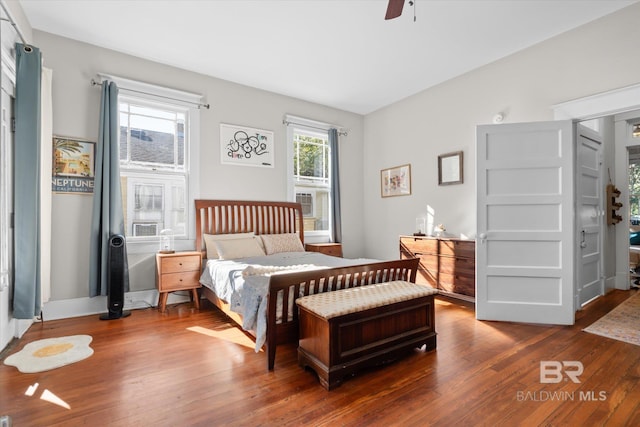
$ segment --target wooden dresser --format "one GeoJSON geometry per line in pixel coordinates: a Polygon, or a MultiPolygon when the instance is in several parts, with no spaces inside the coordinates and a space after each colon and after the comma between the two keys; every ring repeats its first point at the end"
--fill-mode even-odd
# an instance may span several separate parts
{"type": "Polygon", "coordinates": [[[420,257],[420,262],[416,282],[423,284],[428,284],[444,293],[471,301],[475,301],[475,241],[462,239],[412,236],[400,236],[400,258],[420,257]]]}

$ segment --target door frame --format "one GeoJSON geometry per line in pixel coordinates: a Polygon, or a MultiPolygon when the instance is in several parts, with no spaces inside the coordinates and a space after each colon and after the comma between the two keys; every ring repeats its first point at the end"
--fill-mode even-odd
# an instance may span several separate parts
{"type": "MultiPolygon", "coordinates": [[[[616,146],[615,157],[616,182],[621,183],[618,187],[621,192],[621,197],[622,203],[627,206],[618,212],[622,218],[621,224],[629,224],[630,219],[628,207],[629,193],[628,183],[629,179],[628,166],[629,162],[628,147],[640,145],[640,139],[635,140],[631,138],[631,128],[633,123],[637,123],[640,119],[640,110],[637,110],[614,115],[615,141],[616,146]]],[[[630,290],[629,258],[629,236],[627,227],[618,227],[616,230],[616,266],[615,289],[630,290]]]]}
{"type": "MultiPolygon", "coordinates": [[[[585,120],[614,116],[615,130],[614,181],[620,183],[628,183],[628,156],[626,148],[627,143],[619,138],[624,134],[624,120],[631,118],[628,116],[640,117],[640,84],[628,86],[552,105],[554,113],[554,120],[570,119],[585,120]]],[[[616,247],[615,254],[616,264],[614,282],[614,288],[624,290],[629,289],[629,264],[628,233],[624,227],[616,227],[616,247]]],[[[628,189],[623,185],[619,185],[621,192],[622,200],[628,199],[628,189]]],[[[620,213],[623,218],[622,223],[629,220],[627,209],[622,209],[620,213]]]]}

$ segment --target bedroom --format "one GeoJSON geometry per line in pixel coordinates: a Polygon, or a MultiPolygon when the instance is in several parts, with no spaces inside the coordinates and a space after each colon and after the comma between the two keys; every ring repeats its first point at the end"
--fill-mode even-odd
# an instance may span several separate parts
{"type": "MultiPolygon", "coordinates": [[[[561,35],[382,109],[362,116],[208,77],[35,30],[32,39],[44,52],[46,66],[54,70],[54,92],[65,96],[56,96],[54,108],[56,114],[54,130],[56,134],[95,139],[99,92],[89,84],[99,71],[144,81],[153,74],[155,83],[205,95],[214,108],[202,112],[202,122],[206,119],[214,123],[239,123],[283,133],[282,117],[286,114],[294,114],[329,123],[336,123],[350,131],[341,148],[342,159],[351,166],[343,173],[344,221],[344,255],[386,258],[397,256],[397,236],[412,231],[415,218],[432,205],[450,233],[474,235],[475,231],[475,187],[471,178],[462,185],[443,188],[437,186],[435,160],[439,154],[459,149],[465,151],[465,177],[474,177],[475,124],[490,122],[495,114],[506,109],[508,122],[548,120],[553,118],[550,106],[568,100],[638,83],[638,61],[631,53],[638,37],[635,20],[639,13],[638,4],[627,9],[561,35]],[[411,152],[413,179],[417,184],[411,197],[384,199],[379,198],[378,176],[381,169],[406,162],[411,152]],[[595,53],[600,59],[598,68],[589,67],[589,56],[595,53]],[[558,58],[563,58],[561,67],[557,67],[558,58]]],[[[83,196],[53,195],[52,239],[56,244],[51,261],[52,302],[46,305],[50,316],[57,317],[100,311],[91,305],[86,287],[88,247],[84,236],[88,228],[90,201],[83,196]]],[[[282,199],[287,196],[282,185],[286,172],[280,168],[261,172],[255,186],[248,191],[240,179],[228,179],[239,184],[207,188],[202,182],[223,182],[225,178],[247,172],[228,167],[221,169],[206,167],[218,163],[217,128],[202,126],[201,150],[200,191],[201,197],[263,199],[282,199]]],[[[154,287],[154,258],[141,256],[140,262],[135,262],[135,289],[143,292],[154,287]]],[[[104,300],[95,304],[104,308],[104,300]]]]}

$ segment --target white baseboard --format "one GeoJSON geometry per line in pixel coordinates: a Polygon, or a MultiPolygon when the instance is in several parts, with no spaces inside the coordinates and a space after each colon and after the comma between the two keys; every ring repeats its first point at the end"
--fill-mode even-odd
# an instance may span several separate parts
{"type": "MultiPolygon", "coordinates": [[[[99,296],[91,298],[87,297],[63,300],[50,301],[44,304],[42,311],[44,321],[84,316],[105,313],[107,312],[107,296],[99,296]]],[[[158,302],[158,294],[157,290],[147,290],[125,293],[125,300],[124,309],[128,310],[143,309],[151,307],[156,307],[158,302]]],[[[190,297],[187,295],[178,295],[174,293],[170,293],[168,299],[168,304],[171,304],[189,301],[190,297]]]]}
{"type": "Polygon", "coordinates": [[[605,294],[609,291],[615,289],[616,289],[616,282],[617,280],[615,276],[613,277],[611,277],[605,278],[605,294]]]}
{"type": "Polygon", "coordinates": [[[630,288],[630,280],[629,273],[628,271],[626,272],[617,272],[615,278],[615,284],[614,289],[629,290],[630,288]]]}

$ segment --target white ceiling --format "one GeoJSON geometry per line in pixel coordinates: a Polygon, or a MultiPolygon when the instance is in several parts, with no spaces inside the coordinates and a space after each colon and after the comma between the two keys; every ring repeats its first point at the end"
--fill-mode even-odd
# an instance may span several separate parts
{"type": "Polygon", "coordinates": [[[33,28],[215,77],[353,112],[365,114],[600,17],[636,2],[629,0],[416,0],[415,15],[407,0],[401,18],[384,21],[387,0],[34,0],[19,0],[33,28]]]}

